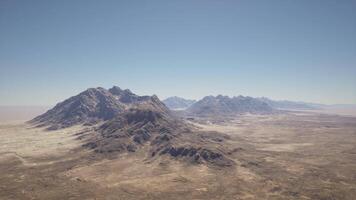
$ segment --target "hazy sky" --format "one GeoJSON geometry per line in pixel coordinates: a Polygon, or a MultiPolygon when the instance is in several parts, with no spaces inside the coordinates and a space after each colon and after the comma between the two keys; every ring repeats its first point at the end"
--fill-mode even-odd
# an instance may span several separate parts
{"type": "Polygon", "coordinates": [[[157,94],[161,99],[173,95],[196,99],[211,94],[265,96],[276,99],[284,99],[326,103],[356,103],[356,0],[346,0],[282,0],[260,1],[248,0],[244,1],[206,0],[118,1],[63,0],[53,1],[0,0],[0,105],[52,105],[89,87],[110,87],[114,85],[130,89],[138,94],[157,94]]]}

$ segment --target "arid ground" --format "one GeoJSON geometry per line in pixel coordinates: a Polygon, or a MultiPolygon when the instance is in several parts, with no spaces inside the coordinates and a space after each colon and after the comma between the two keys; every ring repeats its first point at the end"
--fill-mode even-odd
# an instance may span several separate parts
{"type": "Polygon", "coordinates": [[[270,199],[353,200],[356,196],[356,117],[293,111],[274,115],[244,115],[227,119],[194,119],[189,122],[204,130],[221,132],[230,136],[224,143],[230,151],[227,156],[237,163],[236,166],[220,167],[182,162],[178,159],[163,157],[157,160],[150,160],[144,147],[135,153],[123,153],[116,158],[98,159],[87,149],[81,148],[82,142],[78,137],[83,127],[79,126],[53,131],[32,127],[22,121],[7,121],[0,124],[0,200],[21,199],[157,199],[270,199]]]}

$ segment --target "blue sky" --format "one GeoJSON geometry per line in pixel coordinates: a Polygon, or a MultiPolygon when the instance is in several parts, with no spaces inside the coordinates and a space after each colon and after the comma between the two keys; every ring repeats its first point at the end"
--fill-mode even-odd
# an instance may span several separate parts
{"type": "Polygon", "coordinates": [[[276,99],[284,99],[333,104],[356,103],[356,0],[331,1],[325,0],[281,0],[263,1],[252,0],[238,1],[197,0],[161,1],[93,1],[89,0],[37,1],[0,0],[0,105],[52,105],[89,87],[110,87],[114,85],[130,89],[138,94],[156,94],[161,98],[175,95],[195,99],[215,94],[236,95],[265,96],[276,99]]]}

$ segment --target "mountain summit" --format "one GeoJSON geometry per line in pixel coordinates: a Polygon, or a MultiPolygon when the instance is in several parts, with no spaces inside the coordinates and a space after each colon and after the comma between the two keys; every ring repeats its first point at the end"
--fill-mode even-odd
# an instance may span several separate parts
{"type": "Polygon", "coordinates": [[[146,107],[161,112],[169,112],[168,108],[155,96],[138,96],[127,89],[123,90],[116,86],[115,86],[107,90],[101,87],[95,88],[90,88],[56,105],[56,106],[45,113],[29,121],[40,126],[49,126],[49,129],[54,129],[65,128],[73,125],[89,123],[95,123],[101,121],[109,120],[124,112],[130,108],[139,107],[146,107]]]}

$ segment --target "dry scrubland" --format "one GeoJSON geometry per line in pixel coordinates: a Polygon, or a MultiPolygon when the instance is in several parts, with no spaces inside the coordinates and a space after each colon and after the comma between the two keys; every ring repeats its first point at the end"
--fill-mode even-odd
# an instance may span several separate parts
{"type": "Polygon", "coordinates": [[[230,138],[223,144],[230,150],[228,156],[237,163],[236,166],[220,167],[198,164],[191,164],[163,156],[156,160],[150,160],[144,148],[134,153],[125,153],[114,159],[98,159],[86,149],[81,148],[82,141],[76,135],[84,127],[78,126],[55,131],[46,131],[21,122],[5,122],[0,124],[0,199],[136,199],[275,199],[326,199],[354,200],[356,195],[356,118],[351,117],[304,112],[293,112],[279,115],[245,115],[228,119],[195,119],[190,122],[204,130],[212,130],[227,134],[230,138]]]}

